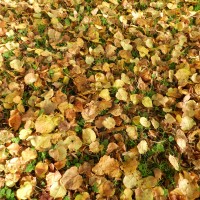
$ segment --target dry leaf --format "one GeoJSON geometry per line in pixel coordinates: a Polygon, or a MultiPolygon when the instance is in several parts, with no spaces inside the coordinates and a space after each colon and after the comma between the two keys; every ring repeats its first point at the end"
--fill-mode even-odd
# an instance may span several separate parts
{"type": "Polygon", "coordinates": [[[181,128],[183,131],[187,131],[193,128],[194,125],[195,127],[196,123],[191,117],[186,116],[184,117],[183,117],[180,124],[181,128]]]}
{"type": "Polygon", "coordinates": [[[111,99],[110,94],[108,89],[104,89],[100,91],[102,92],[99,93],[99,97],[100,97],[106,100],[106,101],[110,101],[111,99]]]}
{"type": "Polygon", "coordinates": [[[127,126],[126,131],[128,135],[131,139],[136,140],[138,136],[137,130],[135,126],[127,126]]]}
{"type": "Polygon", "coordinates": [[[179,171],[179,166],[178,159],[175,157],[171,155],[169,155],[169,159],[168,157],[169,161],[174,168],[175,170],[179,171]]]}
{"type": "Polygon", "coordinates": [[[128,94],[124,88],[119,88],[116,94],[116,98],[119,100],[121,100],[127,102],[128,98],[128,94]]]}
{"type": "Polygon", "coordinates": [[[152,108],[153,106],[152,101],[150,97],[144,97],[142,100],[142,104],[146,107],[148,108],[152,108]]]}
{"type": "Polygon", "coordinates": [[[129,175],[125,175],[123,179],[123,183],[125,187],[131,189],[137,186],[138,182],[138,181],[141,177],[140,178],[140,173],[137,171],[133,172],[135,173],[129,175]]]}
{"type": "Polygon", "coordinates": [[[14,130],[14,131],[18,130],[21,124],[21,117],[19,113],[20,112],[15,111],[17,112],[14,112],[11,116],[8,121],[10,128],[11,126],[14,130]]]}
{"type": "Polygon", "coordinates": [[[63,185],[58,182],[55,182],[51,185],[50,190],[50,196],[56,199],[57,198],[62,198],[66,195],[67,191],[63,185]]]}
{"type": "Polygon", "coordinates": [[[107,117],[102,123],[105,128],[110,129],[114,128],[116,124],[115,120],[111,117],[107,117]]]}
{"type": "Polygon", "coordinates": [[[145,154],[148,150],[148,145],[146,141],[144,140],[140,141],[140,142],[137,146],[137,148],[140,154],[145,154]]]}
{"type": "Polygon", "coordinates": [[[38,162],[35,167],[35,173],[38,178],[44,178],[46,173],[48,172],[48,164],[47,163],[39,162],[38,162]]]}
{"type": "Polygon", "coordinates": [[[50,133],[54,130],[56,126],[55,122],[53,118],[53,116],[44,115],[40,115],[37,119],[35,123],[35,126],[36,132],[43,133],[41,134],[46,134],[50,133]]]}
{"type": "Polygon", "coordinates": [[[83,180],[82,176],[80,176],[78,172],[78,168],[74,166],[75,167],[72,167],[65,172],[60,180],[60,183],[64,186],[65,186],[66,189],[73,190],[77,190],[82,184],[83,180]]]}
{"type": "Polygon", "coordinates": [[[85,128],[87,129],[83,129],[82,132],[82,138],[84,143],[89,144],[90,144],[96,140],[96,135],[94,131],[90,128],[85,128]]]}
{"type": "Polygon", "coordinates": [[[70,135],[72,136],[69,136],[65,139],[64,144],[66,144],[68,149],[71,151],[76,151],[80,149],[82,145],[82,142],[79,137],[75,135],[70,135]]]}
{"type": "Polygon", "coordinates": [[[100,158],[100,160],[92,169],[92,170],[96,175],[100,175],[100,176],[105,174],[111,177],[119,178],[121,176],[121,172],[120,170],[118,161],[116,159],[109,157],[111,156],[104,155],[104,156],[100,158]]]}
{"type": "Polygon", "coordinates": [[[17,59],[15,59],[10,62],[10,67],[16,71],[19,72],[23,72],[24,71],[24,67],[23,69],[24,62],[17,59]]]}
{"type": "Polygon", "coordinates": [[[34,190],[32,183],[30,182],[24,182],[16,192],[17,198],[22,200],[29,199],[30,199],[31,196],[33,192],[33,188],[34,190]]]}
{"type": "Polygon", "coordinates": [[[150,127],[151,124],[146,117],[141,117],[140,120],[140,124],[145,127],[147,128],[150,127]]]}

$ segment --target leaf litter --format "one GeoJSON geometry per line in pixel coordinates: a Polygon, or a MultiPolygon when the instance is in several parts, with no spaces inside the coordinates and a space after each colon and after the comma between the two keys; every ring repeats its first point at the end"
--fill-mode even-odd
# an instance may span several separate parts
{"type": "Polygon", "coordinates": [[[64,1],[58,0],[31,0],[27,1],[9,0],[1,0],[0,5],[0,190],[0,199],[64,199],[87,200],[92,199],[151,200],[155,199],[170,200],[182,199],[193,200],[200,198],[200,131],[199,127],[200,113],[199,99],[200,89],[200,68],[199,45],[200,4],[198,0],[182,1],[146,1],[109,0],[105,1],[77,0],[64,1]]]}

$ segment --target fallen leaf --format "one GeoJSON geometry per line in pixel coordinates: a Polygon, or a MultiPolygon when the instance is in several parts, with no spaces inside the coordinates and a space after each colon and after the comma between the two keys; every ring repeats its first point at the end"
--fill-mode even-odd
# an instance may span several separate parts
{"type": "Polygon", "coordinates": [[[150,97],[144,97],[142,100],[142,104],[146,107],[148,108],[152,108],[153,106],[152,101],[150,97]]]}
{"type": "Polygon", "coordinates": [[[44,115],[40,115],[37,119],[35,123],[35,128],[37,133],[38,132],[42,134],[46,134],[50,133],[55,129],[56,125],[53,119],[53,116],[44,115]]]}
{"type": "Polygon", "coordinates": [[[78,136],[74,135],[70,135],[72,136],[69,136],[65,139],[64,144],[66,144],[68,149],[71,151],[76,151],[80,149],[82,145],[82,141],[81,140],[78,136]]]}
{"type": "Polygon", "coordinates": [[[175,170],[179,171],[179,166],[178,159],[175,157],[171,155],[169,155],[169,159],[168,157],[169,161],[174,168],[175,170]]]}
{"type": "Polygon", "coordinates": [[[186,116],[184,117],[183,117],[180,124],[181,128],[183,131],[187,131],[193,128],[194,125],[195,127],[196,123],[191,117],[186,116]]]}
{"type": "Polygon", "coordinates": [[[78,172],[78,168],[74,166],[74,167],[69,168],[66,172],[65,172],[60,180],[60,182],[66,189],[71,190],[75,190],[79,189],[79,188],[82,184],[83,180],[82,176],[80,176],[78,172]]]}
{"type": "Polygon", "coordinates": [[[50,196],[56,199],[57,198],[61,198],[65,197],[65,196],[67,192],[66,188],[61,184],[59,182],[55,182],[51,185],[50,190],[50,196]]]}
{"type": "Polygon", "coordinates": [[[47,163],[39,162],[38,162],[35,167],[35,173],[38,178],[44,178],[46,173],[48,172],[48,164],[47,163]]]}
{"type": "Polygon", "coordinates": [[[104,155],[104,156],[100,158],[100,160],[92,169],[92,170],[96,175],[100,175],[100,176],[105,174],[111,177],[119,178],[121,176],[121,172],[120,170],[118,161],[116,159],[109,157],[111,156],[104,155]]]}
{"type": "Polygon", "coordinates": [[[102,123],[105,128],[110,129],[114,128],[116,124],[115,120],[111,117],[107,117],[102,123]]]}
{"type": "Polygon", "coordinates": [[[144,140],[140,141],[140,142],[137,146],[137,148],[140,154],[145,154],[148,150],[148,145],[146,141],[144,140]]]}
{"type": "Polygon", "coordinates": [[[87,129],[83,129],[82,132],[82,138],[84,143],[89,144],[90,144],[96,140],[96,135],[94,131],[90,128],[85,128],[87,129]]]}
{"type": "Polygon", "coordinates": [[[121,100],[127,102],[128,98],[128,94],[124,88],[119,88],[116,94],[116,98],[119,100],[121,100]]]}
{"type": "Polygon", "coordinates": [[[138,181],[141,177],[140,178],[140,173],[137,171],[133,172],[135,173],[129,175],[125,175],[123,179],[123,183],[125,187],[131,189],[137,186],[138,182],[138,181]]]}
{"type": "Polygon", "coordinates": [[[32,182],[24,182],[16,192],[17,198],[20,199],[24,200],[26,199],[30,199],[31,196],[33,192],[33,188],[34,189],[32,184],[30,183],[32,182]]]}
{"type": "Polygon", "coordinates": [[[15,59],[10,62],[10,67],[16,71],[19,72],[24,72],[24,67],[23,69],[24,62],[17,59],[15,59]]]}
{"type": "Polygon", "coordinates": [[[21,117],[21,116],[18,111],[15,111],[11,116],[8,121],[10,128],[11,126],[14,130],[14,131],[18,130],[21,124],[21,120],[22,122],[21,117]]]}

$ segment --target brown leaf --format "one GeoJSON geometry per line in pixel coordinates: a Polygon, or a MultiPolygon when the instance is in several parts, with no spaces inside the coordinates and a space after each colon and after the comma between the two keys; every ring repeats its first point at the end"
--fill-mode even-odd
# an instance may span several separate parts
{"type": "Polygon", "coordinates": [[[66,189],[73,190],[75,190],[79,188],[82,184],[83,180],[82,176],[80,176],[78,172],[78,168],[74,166],[75,167],[72,167],[65,172],[60,180],[63,185],[64,185],[66,189]]]}
{"type": "Polygon", "coordinates": [[[8,121],[10,128],[11,126],[14,130],[14,131],[18,130],[21,124],[21,116],[18,111],[14,111],[14,112],[11,116],[8,121]]]}
{"type": "Polygon", "coordinates": [[[118,161],[115,159],[110,157],[110,156],[105,155],[100,159],[99,163],[96,164],[92,169],[93,172],[98,175],[103,175],[105,174],[111,176],[109,177],[113,177],[117,178],[121,176],[121,172],[120,170],[118,161]]]}
{"type": "Polygon", "coordinates": [[[48,169],[48,165],[49,164],[40,162],[36,164],[38,165],[35,166],[35,170],[36,176],[40,178],[44,178],[46,173],[47,173],[48,169]]]}

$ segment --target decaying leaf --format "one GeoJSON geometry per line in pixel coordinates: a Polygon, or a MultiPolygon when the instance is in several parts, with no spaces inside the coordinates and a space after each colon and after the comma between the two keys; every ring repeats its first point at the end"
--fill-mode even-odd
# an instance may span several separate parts
{"type": "Polygon", "coordinates": [[[145,107],[149,108],[153,107],[152,100],[151,101],[150,97],[145,97],[142,99],[142,103],[145,107]]]}
{"type": "Polygon", "coordinates": [[[40,178],[44,178],[46,173],[47,173],[48,169],[48,164],[46,163],[40,162],[39,161],[35,167],[35,170],[36,176],[40,178]]]}
{"type": "Polygon", "coordinates": [[[169,161],[174,168],[175,170],[179,171],[179,166],[178,159],[175,157],[171,155],[169,155],[169,161]]]}
{"type": "Polygon", "coordinates": [[[115,120],[111,117],[109,117],[105,119],[102,123],[103,124],[105,128],[110,129],[114,128],[116,124],[115,120]]]}
{"type": "Polygon", "coordinates": [[[111,99],[110,94],[108,89],[104,89],[100,92],[99,97],[100,97],[106,100],[106,101],[110,101],[111,99]]]}
{"type": "Polygon", "coordinates": [[[136,138],[137,140],[138,135],[137,130],[135,126],[127,126],[126,131],[128,135],[130,138],[135,140],[136,138]]]}
{"type": "Polygon", "coordinates": [[[94,131],[90,128],[86,128],[88,129],[83,129],[82,132],[82,136],[84,144],[85,143],[90,144],[96,140],[96,135],[94,131]]]}
{"type": "Polygon", "coordinates": [[[131,189],[137,186],[138,182],[138,181],[140,178],[140,173],[137,171],[136,171],[132,174],[124,176],[123,181],[123,185],[124,183],[125,187],[131,189]]]}
{"type": "Polygon", "coordinates": [[[141,125],[147,128],[150,127],[151,124],[146,117],[141,117],[140,120],[141,125]]]}
{"type": "Polygon", "coordinates": [[[182,130],[184,131],[188,131],[188,130],[192,129],[192,127],[196,125],[196,122],[190,117],[186,116],[182,118],[181,123],[180,125],[182,130]]]}
{"type": "Polygon", "coordinates": [[[60,183],[67,189],[71,190],[75,190],[77,189],[82,185],[83,179],[81,175],[79,175],[78,170],[78,168],[74,166],[75,167],[72,167],[65,172],[60,180],[60,183]]]}
{"type": "Polygon", "coordinates": [[[109,157],[111,156],[104,155],[104,156],[100,158],[100,160],[92,169],[93,172],[97,175],[103,175],[105,174],[111,177],[119,178],[121,176],[121,172],[120,170],[118,161],[116,159],[109,157]]]}
{"type": "Polygon", "coordinates": [[[124,88],[119,88],[116,94],[116,98],[123,101],[127,102],[128,96],[128,94],[124,88]]]}
{"type": "Polygon", "coordinates": [[[76,151],[81,148],[82,144],[82,141],[81,140],[78,136],[74,135],[70,135],[72,136],[68,136],[64,142],[67,146],[67,148],[71,151],[76,151]]]}
{"type": "Polygon", "coordinates": [[[62,198],[66,195],[67,191],[65,187],[61,184],[59,182],[55,182],[51,185],[50,190],[50,196],[56,199],[57,198],[62,198]]]}
{"type": "Polygon", "coordinates": [[[16,194],[18,199],[23,199],[21,200],[30,199],[31,196],[33,192],[34,187],[33,187],[32,183],[27,181],[28,182],[24,182],[17,191],[16,194]]]}
{"type": "Polygon", "coordinates": [[[47,134],[52,132],[55,128],[56,126],[55,119],[54,121],[53,116],[44,115],[40,115],[37,119],[35,123],[35,127],[36,131],[43,134],[47,134]]]}
{"type": "Polygon", "coordinates": [[[140,154],[145,154],[148,150],[148,145],[146,141],[144,140],[142,140],[137,146],[137,148],[140,154]]]}

